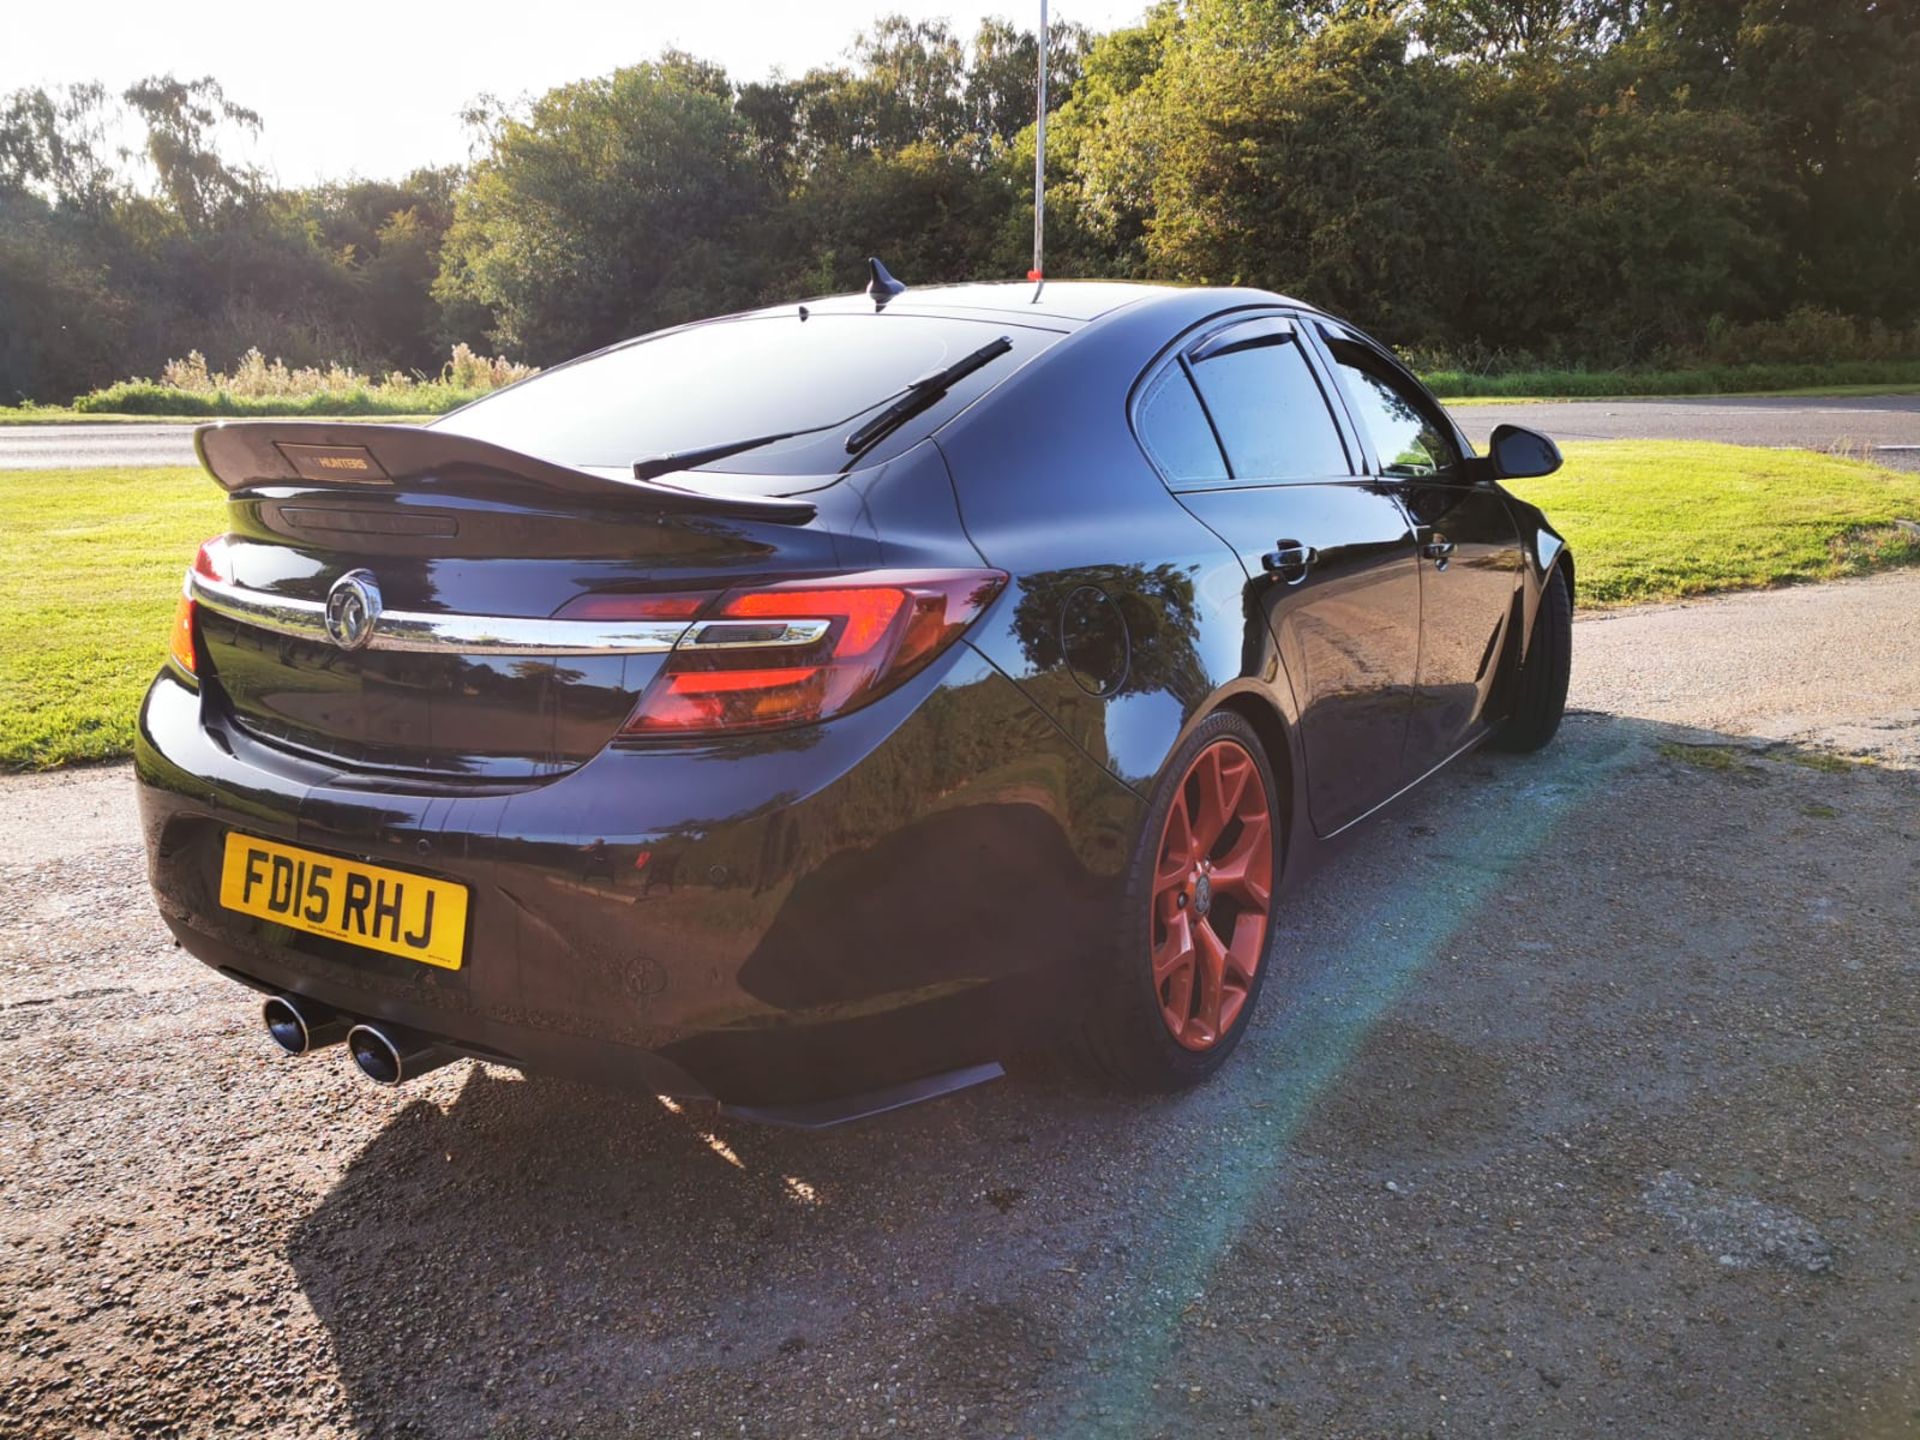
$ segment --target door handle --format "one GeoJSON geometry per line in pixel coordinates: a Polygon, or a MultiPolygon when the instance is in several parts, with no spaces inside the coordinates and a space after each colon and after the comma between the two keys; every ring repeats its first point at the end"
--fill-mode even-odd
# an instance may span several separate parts
{"type": "Polygon", "coordinates": [[[1317,549],[1294,540],[1282,540],[1276,542],[1276,549],[1262,556],[1264,569],[1290,584],[1299,584],[1304,580],[1317,558],[1317,549]]]}
{"type": "Polygon", "coordinates": [[[1421,547],[1422,553],[1425,557],[1435,561],[1437,569],[1445,569],[1449,560],[1455,549],[1455,544],[1439,532],[1433,532],[1421,547]]]}

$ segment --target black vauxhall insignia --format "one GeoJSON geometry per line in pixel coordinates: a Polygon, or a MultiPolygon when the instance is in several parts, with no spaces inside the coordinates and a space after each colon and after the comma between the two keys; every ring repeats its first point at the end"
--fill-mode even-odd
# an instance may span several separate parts
{"type": "Polygon", "coordinates": [[[1084,283],[893,290],[879,269],[870,292],[691,325],[613,347],[533,378],[426,427],[254,422],[202,429],[201,459],[230,496],[228,532],[204,545],[189,571],[170,653],[139,720],[138,773],[153,885],[166,921],[190,953],[262,992],[274,1037],[295,1053],[345,1039],[362,1070],[393,1083],[459,1055],[722,1103],[766,1118],[822,1124],[991,1076],[1011,1047],[1072,1036],[1117,1081],[1157,1089],[1191,1084],[1221,1065],[1244,1032],[1267,971],[1276,908],[1340,833],[1467,748],[1542,746],[1558,726],[1568,678],[1573,559],[1540,513],[1497,484],[1559,465],[1550,440],[1506,426],[1479,458],[1428,392],[1384,350],[1341,322],[1272,293],[1084,283]]]}

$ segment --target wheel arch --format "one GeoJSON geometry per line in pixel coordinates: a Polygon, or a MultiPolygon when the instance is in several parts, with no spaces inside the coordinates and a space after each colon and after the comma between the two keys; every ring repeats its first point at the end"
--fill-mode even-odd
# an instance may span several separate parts
{"type": "Polygon", "coordinates": [[[1545,578],[1549,583],[1555,574],[1564,573],[1568,589],[1569,601],[1577,601],[1576,569],[1574,556],[1571,547],[1563,545],[1547,570],[1545,578]]]}
{"type": "Polygon", "coordinates": [[[1279,792],[1276,798],[1276,817],[1282,828],[1282,871],[1284,875],[1295,837],[1296,770],[1291,733],[1284,717],[1269,700],[1252,690],[1240,690],[1226,696],[1209,713],[1229,711],[1238,715],[1249,724],[1262,744],[1279,792]]]}

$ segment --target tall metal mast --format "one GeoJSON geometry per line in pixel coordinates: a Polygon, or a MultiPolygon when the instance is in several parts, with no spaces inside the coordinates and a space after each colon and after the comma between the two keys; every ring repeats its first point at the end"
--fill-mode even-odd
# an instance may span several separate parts
{"type": "Polygon", "coordinates": [[[1041,0],[1038,39],[1038,100],[1035,145],[1033,259],[1028,278],[1036,282],[1044,279],[1044,177],[1048,82],[1048,13],[1047,0],[1041,0]]]}

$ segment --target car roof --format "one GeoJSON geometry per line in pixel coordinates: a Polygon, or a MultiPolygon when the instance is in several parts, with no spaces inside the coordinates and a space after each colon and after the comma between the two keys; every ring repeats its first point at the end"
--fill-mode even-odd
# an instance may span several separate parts
{"type": "MultiPolygon", "coordinates": [[[[1042,282],[985,282],[947,285],[910,286],[885,304],[888,313],[958,316],[974,314],[1049,323],[1060,328],[1078,328],[1117,310],[1149,301],[1204,294],[1210,287],[1095,280],[1050,280],[1042,282]]],[[[866,313],[874,306],[873,298],[862,292],[807,300],[808,309],[823,313],[866,313]]],[[[1265,295],[1270,303],[1308,309],[1316,308],[1280,295],[1265,295]]],[[[1245,300],[1250,291],[1220,289],[1216,293],[1245,300]]],[[[791,311],[792,304],[768,308],[777,314],[791,311]]]]}
{"type": "MultiPolygon", "coordinates": [[[[1128,354],[1145,342],[1149,353],[1192,327],[1233,313],[1282,307],[1317,314],[1318,308],[1269,291],[1238,287],[1197,286],[1090,280],[1086,281],[988,282],[906,288],[881,304],[864,292],[812,298],[695,320],[621,341],[552,367],[521,383],[535,386],[564,371],[677,334],[746,321],[806,319],[809,313],[875,321],[906,316],[927,321],[991,326],[1023,337],[1018,346],[1030,361],[1069,341],[1093,341],[1095,333],[1125,334],[1128,354]]],[[[1023,363],[1010,371],[995,369],[978,382],[966,381],[959,408],[889,450],[887,441],[873,454],[882,460],[952,422],[1027,368],[1023,363]]],[[[757,469],[702,470],[702,474],[756,477],[770,484],[803,477],[818,488],[827,470],[757,469]]],[[[629,467],[582,464],[577,458],[547,457],[595,473],[624,474],[629,467]]],[[[440,427],[497,397],[489,395],[431,423],[440,427]]],[[[743,493],[790,493],[772,489],[743,493]]]]}

